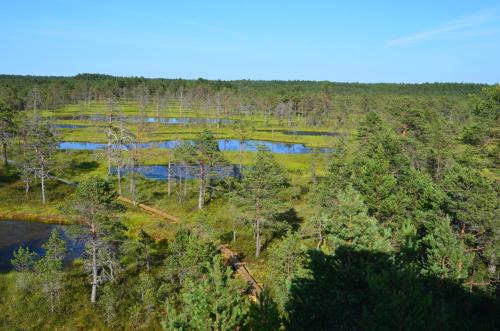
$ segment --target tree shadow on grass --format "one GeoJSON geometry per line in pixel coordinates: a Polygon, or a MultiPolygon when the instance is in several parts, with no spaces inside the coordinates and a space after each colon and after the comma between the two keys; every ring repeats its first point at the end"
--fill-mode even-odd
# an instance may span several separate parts
{"type": "Polygon", "coordinates": [[[231,231],[226,231],[222,233],[221,233],[219,237],[219,240],[223,243],[231,243],[233,239],[233,232],[231,231]]]}
{"type": "Polygon", "coordinates": [[[19,180],[20,178],[18,173],[15,167],[11,165],[5,166],[4,165],[0,165],[0,184],[10,184],[15,182],[19,180]]]}
{"type": "Polygon", "coordinates": [[[68,168],[67,166],[66,172],[70,174],[70,175],[74,175],[89,172],[94,170],[98,168],[99,164],[95,161],[85,161],[79,162],[74,160],[70,160],[68,168]]]}
{"type": "Polygon", "coordinates": [[[286,308],[288,314],[287,329],[292,330],[498,330],[500,326],[499,319],[500,315],[499,301],[484,293],[467,291],[457,283],[431,277],[423,277],[410,267],[396,262],[393,255],[382,253],[363,251],[353,251],[343,247],[337,249],[335,257],[315,250],[309,251],[310,261],[307,266],[310,271],[310,276],[293,280],[290,299],[286,308]]]}
{"type": "Polygon", "coordinates": [[[167,195],[168,194],[164,192],[154,191],[152,193],[152,198],[156,200],[158,200],[165,199],[165,198],[167,195]]]}
{"type": "Polygon", "coordinates": [[[277,216],[277,221],[287,226],[283,227],[284,229],[285,230],[281,232],[277,232],[277,236],[281,236],[285,234],[287,229],[285,229],[286,228],[290,227],[293,231],[297,231],[299,227],[303,220],[301,217],[299,217],[295,209],[293,207],[282,213],[277,216]]]}

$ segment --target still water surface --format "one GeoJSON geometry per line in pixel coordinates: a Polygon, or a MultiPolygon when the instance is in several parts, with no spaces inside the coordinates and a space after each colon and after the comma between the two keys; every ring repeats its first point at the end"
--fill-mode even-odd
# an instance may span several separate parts
{"type": "MultiPolygon", "coordinates": [[[[168,180],[168,165],[150,165],[148,166],[139,166],[134,169],[130,167],[120,168],[121,176],[126,175],[134,171],[148,179],[164,181],[168,180]]],[[[183,164],[171,164],[170,169],[170,178],[195,179],[199,178],[200,170],[198,166],[190,165],[187,166],[183,164]]],[[[228,177],[240,177],[241,175],[239,165],[233,164],[235,165],[230,165],[214,167],[209,167],[205,170],[208,174],[210,178],[222,179],[228,177]]],[[[112,171],[113,175],[117,173],[117,168],[113,166],[112,171]]]]}
{"type": "Polygon", "coordinates": [[[84,248],[82,243],[68,237],[64,231],[66,226],[62,225],[25,221],[18,221],[0,220],[0,271],[7,271],[12,269],[11,261],[14,251],[21,247],[28,247],[40,255],[45,254],[42,246],[48,239],[52,230],[56,229],[60,232],[61,236],[66,242],[68,252],[65,254],[64,261],[66,265],[83,253],[84,248]]]}
{"type": "MultiPolygon", "coordinates": [[[[262,145],[268,148],[272,153],[281,154],[305,154],[313,152],[315,150],[322,153],[332,152],[332,149],[328,148],[312,148],[299,143],[290,143],[270,141],[252,140],[247,140],[243,145],[243,151],[252,152],[256,151],[258,145],[262,145]]],[[[103,143],[64,141],[59,144],[59,148],[65,150],[92,150],[105,149],[107,145],[103,143]]],[[[172,149],[179,145],[179,141],[168,140],[164,141],[152,142],[138,144],[138,148],[159,148],[172,149]]],[[[240,151],[240,142],[236,139],[219,139],[218,143],[220,151],[240,151]]],[[[126,147],[130,149],[133,148],[133,144],[128,144],[126,147]]]]}
{"type": "MultiPolygon", "coordinates": [[[[143,121],[149,123],[176,124],[231,124],[235,122],[234,120],[228,119],[203,118],[179,117],[146,117],[142,119],[138,116],[126,116],[120,117],[118,116],[113,118],[113,121],[118,121],[121,119],[125,122],[133,123],[137,123],[143,121]]],[[[53,118],[60,120],[85,120],[97,122],[107,122],[109,119],[109,117],[105,115],[82,115],[78,116],[57,116],[53,118]]]]}

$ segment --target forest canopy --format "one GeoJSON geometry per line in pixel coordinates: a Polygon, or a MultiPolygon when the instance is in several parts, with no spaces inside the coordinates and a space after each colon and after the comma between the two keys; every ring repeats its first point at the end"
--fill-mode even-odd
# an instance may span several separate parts
{"type": "Polygon", "coordinates": [[[0,138],[3,163],[0,175],[0,218],[13,215],[44,216],[71,224],[71,235],[84,244],[84,253],[69,266],[62,264],[68,247],[55,230],[43,245],[44,255],[21,246],[12,257],[13,270],[0,276],[0,309],[0,328],[60,328],[64,326],[101,329],[228,330],[373,330],[377,329],[432,330],[494,330],[499,328],[500,226],[500,85],[456,83],[394,84],[339,83],[315,81],[222,81],[118,77],[96,74],[80,74],[74,77],[55,77],[0,75],[0,138]],[[84,147],[80,150],[64,149],[64,142],[84,147]],[[228,257],[222,253],[229,247],[238,254],[228,257]],[[157,171],[148,178],[141,168],[157,171]],[[240,280],[242,268],[251,276],[240,280]],[[277,153],[273,146],[284,148],[285,153],[277,153]],[[101,144],[96,149],[84,149],[92,144],[101,144]]]}

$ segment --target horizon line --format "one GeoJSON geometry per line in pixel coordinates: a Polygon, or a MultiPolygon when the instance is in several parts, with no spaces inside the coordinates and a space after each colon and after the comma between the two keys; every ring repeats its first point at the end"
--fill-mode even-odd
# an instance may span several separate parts
{"type": "Polygon", "coordinates": [[[220,79],[222,78],[213,79],[200,77],[194,78],[170,77],[134,75],[119,75],[104,73],[81,72],[73,75],[67,74],[28,74],[6,73],[0,73],[0,76],[36,77],[55,78],[75,78],[81,75],[95,75],[106,76],[114,78],[140,78],[152,80],[176,80],[195,81],[200,80],[216,82],[216,81],[229,82],[247,81],[262,82],[301,82],[324,83],[355,84],[366,84],[370,85],[381,84],[407,85],[445,84],[494,85],[500,84],[500,81],[494,82],[450,81],[426,81],[412,82],[408,81],[404,82],[388,81],[365,82],[352,80],[353,81],[339,81],[324,79],[320,80],[310,79],[256,79],[250,78],[228,79],[220,79]]]}

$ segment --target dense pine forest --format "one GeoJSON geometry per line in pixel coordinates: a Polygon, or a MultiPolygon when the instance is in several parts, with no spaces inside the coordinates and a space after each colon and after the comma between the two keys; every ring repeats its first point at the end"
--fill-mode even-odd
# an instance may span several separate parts
{"type": "Polygon", "coordinates": [[[0,75],[0,136],[2,163],[0,170],[0,330],[500,330],[500,86],[458,83],[398,84],[339,83],[315,81],[225,81],[118,77],[96,74],[82,74],[72,77],[0,75]],[[12,230],[22,226],[30,230],[22,233],[12,230]]]}

